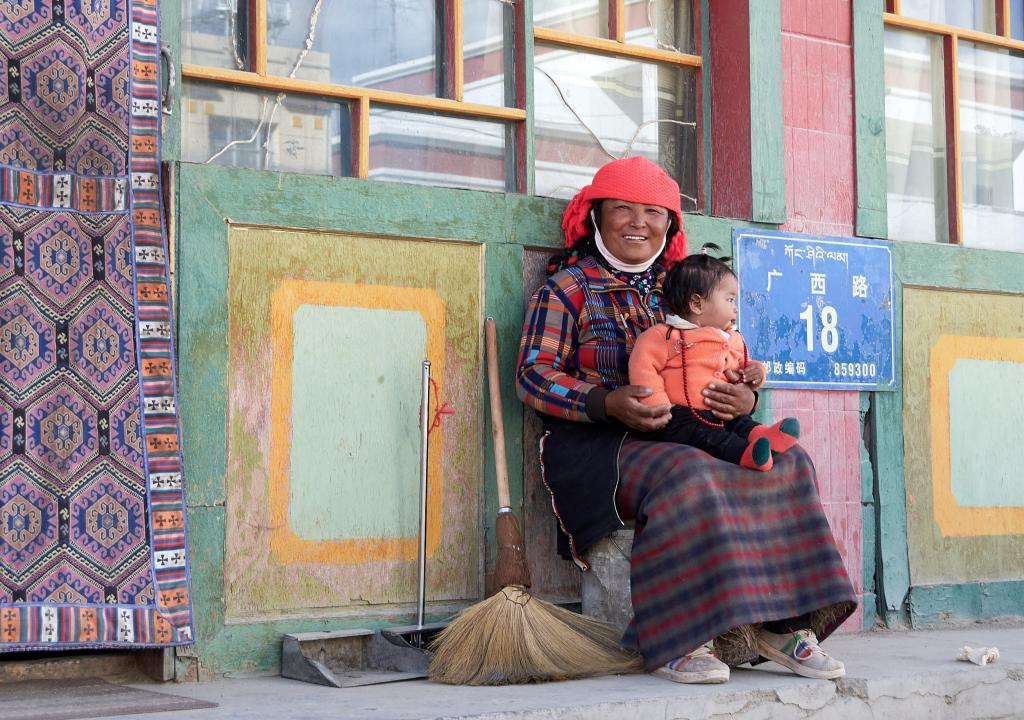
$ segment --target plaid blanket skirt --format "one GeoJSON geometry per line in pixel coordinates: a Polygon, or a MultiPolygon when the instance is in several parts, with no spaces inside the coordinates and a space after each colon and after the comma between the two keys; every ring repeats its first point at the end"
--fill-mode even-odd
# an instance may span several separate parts
{"type": "Polygon", "coordinates": [[[642,653],[646,668],[653,669],[715,637],[719,657],[731,665],[758,658],[751,642],[726,642],[726,638],[752,635],[733,630],[765,621],[808,615],[819,639],[824,639],[856,609],[856,597],[821,506],[812,462],[799,445],[776,457],[770,473],[755,472],[713,458],[699,450],[678,444],[626,439],[619,454],[620,482],[616,499],[621,515],[635,519],[635,534],[631,560],[631,586],[634,620],[627,629],[623,644],[642,653]]]}

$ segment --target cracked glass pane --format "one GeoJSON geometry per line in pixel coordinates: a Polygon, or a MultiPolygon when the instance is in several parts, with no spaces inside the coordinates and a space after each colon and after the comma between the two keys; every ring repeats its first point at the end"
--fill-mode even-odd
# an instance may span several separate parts
{"type": "Polygon", "coordinates": [[[188,82],[184,84],[182,135],[183,161],[322,175],[350,175],[351,159],[351,130],[350,111],[346,104],[293,95],[286,96],[224,87],[203,83],[188,82]]]}
{"type": "Polygon", "coordinates": [[[442,115],[437,113],[371,108],[370,122],[369,178],[426,185],[503,192],[511,189],[506,170],[506,146],[510,129],[506,123],[442,115]]]}
{"type": "Polygon", "coordinates": [[[608,4],[607,0],[534,0],[533,7],[534,25],[579,35],[608,38],[608,4]]]}
{"type": "Polygon", "coordinates": [[[514,5],[504,0],[475,0],[465,3],[463,10],[464,23],[464,98],[466,102],[500,106],[514,106],[514,98],[511,77],[505,75],[506,52],[511,51],[513,43],[511,30],[514,20],[514,5]]]}
{"type": "Polygon", "coordinates": [[[182,4],[183,13],[182,40],[182,58],[184,63],[213,67],[241,70],[249,69],[247,44],[247,33],[249,5],[248,0],[184,0],[182,4]]]}
{"type": "Polygon", "coordinates": [[[902,0],[900,14],[904,16],[991,33],[996,33],[995,3],[991,0],[902,0]]]}
{"type": "Polygon", "coordinates": [[[437,33],[434,0],[267,0],[268,71],[273,75],[303,79],[312,81],[401,92],[432,97],[437,95],[437,33]]]}
{"type": "Polygon", "coordinates": [[[692,69],[577,52],[537,45],[535,55],[535,174],[537,195],[568,198],[589,182],[596,170],[611,159],[641,154],[659,164],[680,183],[683,211],[697,210],[697,162],[700,149],[696,129],[696,81],[692,69]]]}
{"type": "Polygon", "coordinates": [[[625,12],[626,42],[630,44],[690,54],[694,52],[693,29],[693,21],[690,3],[673,0],[625,0],[625,12]]]}

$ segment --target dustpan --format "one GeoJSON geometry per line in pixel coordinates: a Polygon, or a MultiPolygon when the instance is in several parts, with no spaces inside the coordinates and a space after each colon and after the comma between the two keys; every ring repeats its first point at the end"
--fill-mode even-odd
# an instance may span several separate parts
{"type": "Polygon", "coordinates": [[[425,605],[426,533],[427,510],[430,361],[424,360],[422,366],[422,400],[420,418],[421,444],[417,608],[417,621],[415,625],[385,628],[380,630],[360,629],[286,634],[282,644],[282,676],[317,684],[335,687],[350,687],[394,682],[427,677],[430,661],[427,647],[434,636],[446,627],[446,622],[428,624],[424,622],[425,605]]]}

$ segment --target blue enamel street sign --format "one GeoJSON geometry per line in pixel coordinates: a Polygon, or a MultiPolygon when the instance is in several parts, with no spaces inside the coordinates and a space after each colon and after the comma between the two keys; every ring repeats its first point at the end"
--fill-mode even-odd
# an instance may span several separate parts
{"type": "Polygon", "coordinates": [[[767,387],[783,388],[895,390],[892,255],[888,242],[857,238],[833,238],[758,229],[733,230],[735,269],[739,278],[740,292],[737,326],[747,341],[751,357],[764,362],[768,369],[767,387]]]}

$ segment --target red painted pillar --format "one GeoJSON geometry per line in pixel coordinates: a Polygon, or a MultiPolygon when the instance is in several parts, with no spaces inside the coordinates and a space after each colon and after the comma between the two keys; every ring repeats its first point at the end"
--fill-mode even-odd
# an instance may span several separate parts
{"type": "Polygon", "coordinates": [[[711,99],[713,111],[711,138],[714,161],[712,181],[713,215],[721,217],[751,218],[752,213],[752,190],[750,94],[745,89],[750,87],[749,8],[748,0],[720,0],[710,3],[711,67],[712,72],[711,99]]]}
{"type": "MultiPolygon", "coordinates": [[[[855,164],[853,90],[852,0],[782,0],[782,43],[785,162],[788,221],[782,229],[809,234],[851,236],[855,233],[855,164]]],[[[801,420],[802,444],[814,460],[824,507],[858,595],[863,592],[863,557],[861,506],[859,392],[804,391],[774,391],[771,398],[775,417],[796,416],[801,420]]],[[[860,611],[843,626],[846,630],[860,630],[863,623],[860,611]]]]}

